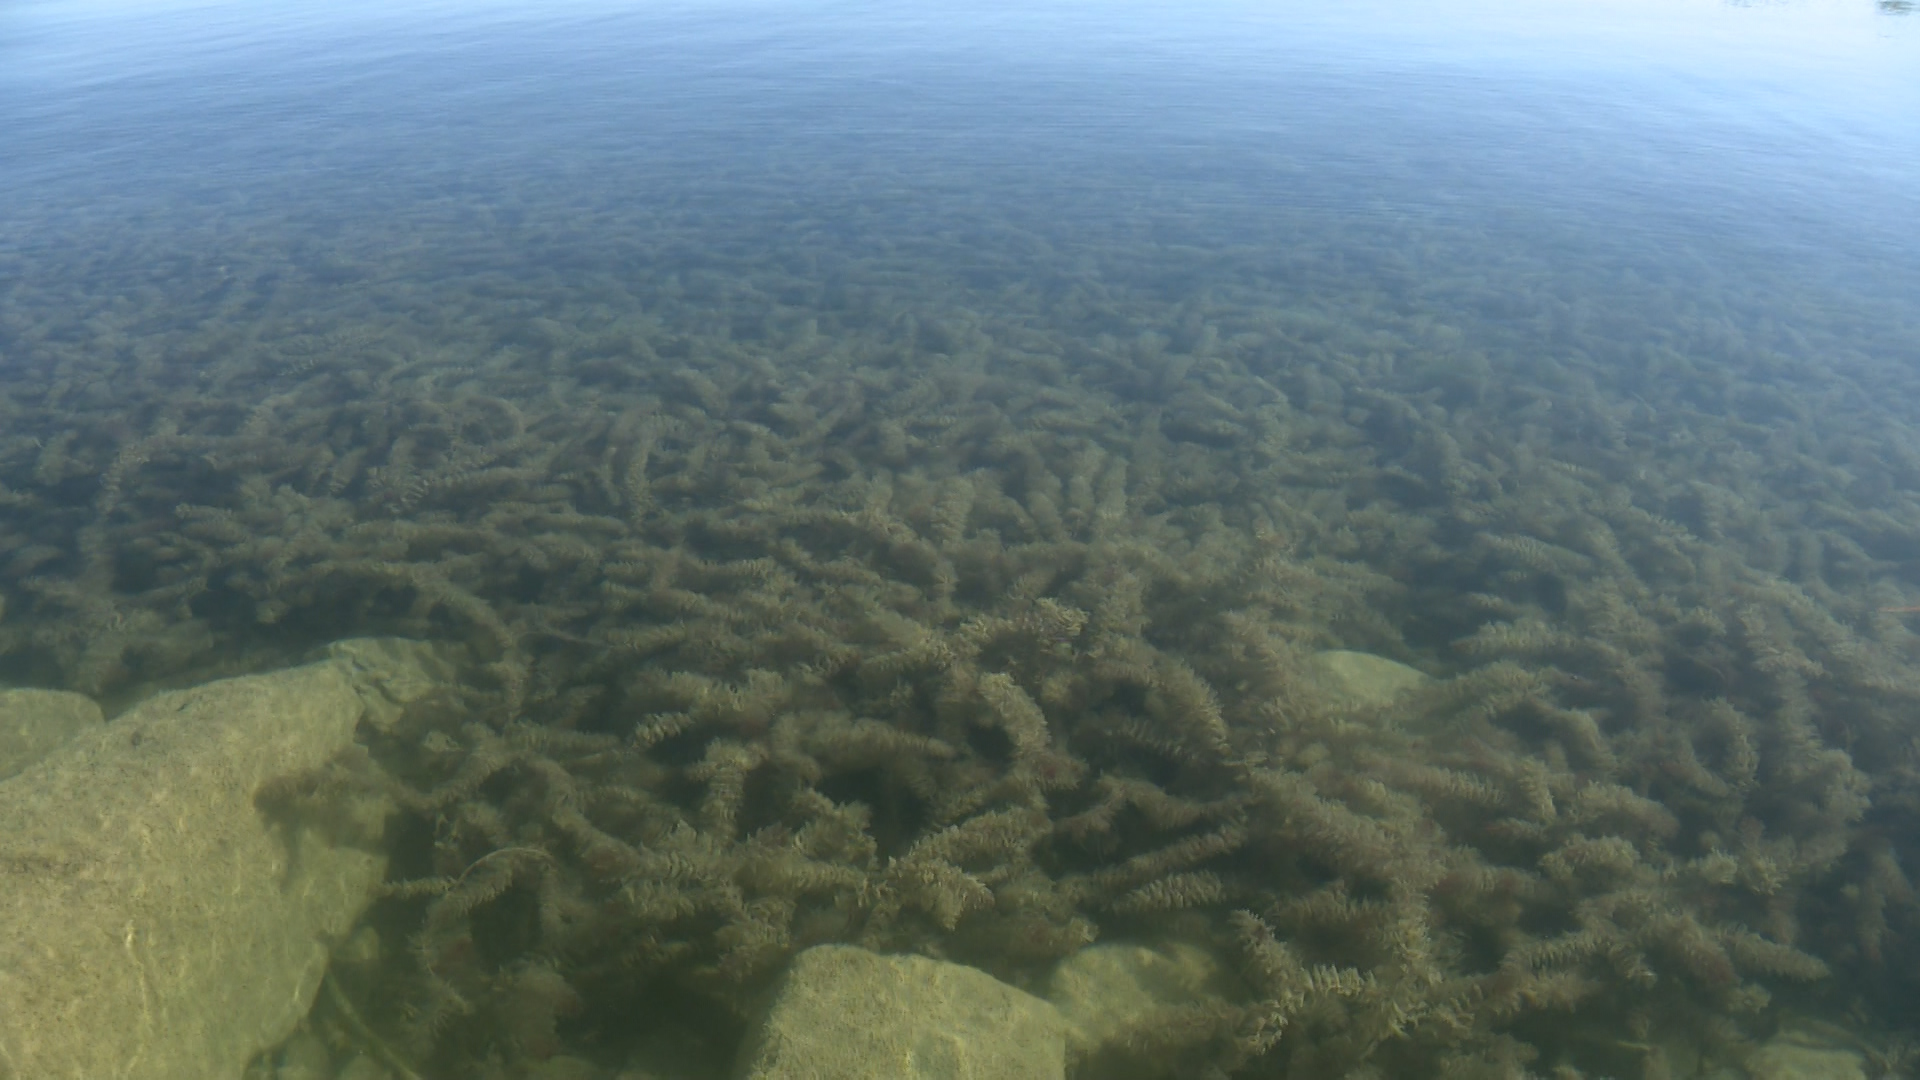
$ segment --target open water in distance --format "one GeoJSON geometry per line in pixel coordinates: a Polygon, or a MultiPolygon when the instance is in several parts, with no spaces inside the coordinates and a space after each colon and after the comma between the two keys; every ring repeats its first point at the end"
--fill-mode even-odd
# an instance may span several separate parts
{"type": "MultiPolygon", "coordinates": [[[[1774,1030],[1813,1018],[1885,1076],[1912,1070],[1919,917],[1903,867],[1920,857],[1920,743],[1898,723],[1920,700],[1908,611],[1920,602],[1920,23],[1904,1],[1267,3],[100,3],[30,0],[0,8],[0,678],[85,691],[117,707],[156,687],[281,664],[326,639],[378,632],[447,637],[476,646],[507,721],[621,736],[678,706],[584,660],[685,615],[630,591],[634,551],[779,564],[817,593],[790,616],[821,641],[837,587],[817,524],[716,527],[720,517],[866,507],[944,566],[888,611],[946,635],[976,617],[1087,610],[1006,669],[1044,704],[1052,741],[1095,771],[1171,785],[1190,761],[1147,765],[1079,730],[1076,709],[1128,633],[1211,679],[1231,724],[1262,713],[1211,639],[1223,611],[1180,609],[1165,577],[1140,620],[1100,614],[1098,583],[1153,577],[1139,555],[1102,577],[1100,554],[1142,545],[1229,563],[1269,540],[1305,580],[1371,573],[1339,606],[1258,601],[1289,648],[1371,650],[1448,679],[1498,661],[1538,670],[1554,705],[1467,740],[1546,763],[1562,801],[1603,782],[1650,800],[1677,824],[1626,840],[1640,864],[1564,869],[1613,834],[1588,822],[1534,843],[1443,814],[1426,788],[1375,805],[1320,778],[1320,796],[1364,817],[1432,813],[1470,855],[1535,881],[1508,928],[1447,908],[1449,877],[1399,901],[1433,937],[1434,975],[1361,932],[1317,944],[1285,904],[1329,883],[1379,901],[1384,883],[1347,882],[1337,856],[1265,879],[1251,839],[1157,888],[1048,911],[1111,940],[1201,942],[1236,969],[1230,911],[1252,908],[1311,959],[1405,989],[1336,996],[1275,1049],[1238,1013],[1191,1053],[1247,1076],[1354,1071],[1734,1075],[1774,1030]],[[1741,952],[1748,933],[1816,955],[1832,975],[1802,980],[1741,952]],[[1579,926],[1610,942],[1566,963],[1512,959],[1579,926]],[[1412,1027],[1363,1047],[1340,1040],[1388,1005],[1412,1027]],[[1637,923],[1615,910],[1630,893],[1678,906],[1637,923]],[[1607,748],[1542,730],[1580,714],[1607,748]],[[1669,759],[1683,743],[1706,771],[1682,783],[1669,759]],[[1496,983],[1522,968],[1572,996],[1496,983]],[[1073,551],[1043,573],[1024,561],[1045,544],[1073,551]],[[1733,751],[1750,721],[1758,772],[1733,751]],[[584,550],[553,539],[591,518],[584,550]]],[[[847,939],[953,955],[1038,987],[1046,967],[924,913],[881,932],[868,906],[919,830],[960,821],[881,815],[873,887],[828,900],[805,892],[651,928],[691,960],[638,951],[613,975],[578,950],[482,919],[451,944],[422,937],[423,898],[374,910],[391,962],[339,977],[374,1025],[317,1014],[322,1068],[344,1075],[699,1076],[725,1073],[756,993],[799,944],[847,939]]],[[[632,665],[722,678],[832,667],[787,645],[636,653],[632,665]]],[[[644,923],[630,880],[599,880],[531,819],[517,844],[552,844],[552,881],[512,885],[527,906],[565,886],[644,923]]],[[[488,852],[428,828],[395,875],[463,880],[488,852]]],[[[1241,758],[1313,776],[1332,743],[1234,730],[1241,758]]],[[[752,838],[702,792],[711,771],[662,787],[719,851],[752,838]]],[[[1050,832],[1018,856],[1056,886],[1099,861],[1050,832]]],[[[912,689],[835,706],[914,728],[912,689]]],[[[891,557],[849,540],[845,562],[897,577],[891,557]]],[[[1094,790],[1041,793],[1055,827],[1094,790]]],[[[857,777],[821,790],[849,804],[871,794],[857,777]]],[[[848,640],[857,654],[884,623],[869,611],[848,640]]],[[[255,1074],[296,1075],[275,1049],[255,1074]]]]}

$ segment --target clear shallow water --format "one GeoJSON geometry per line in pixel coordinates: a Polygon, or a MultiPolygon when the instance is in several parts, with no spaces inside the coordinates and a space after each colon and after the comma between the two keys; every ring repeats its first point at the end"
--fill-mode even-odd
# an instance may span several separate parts
{"type": "MultiPolygon", "coordinates": [[[[976,5],[941,13],[849,5],[274,6],[48,3],[0,9],[0,674],[126,702],[153,686],[272,666],[334,636],[394,632],[467,641],[487,666],[488,716],[619,738],[692,704],[603,657],[745,685],[750,671],[832,671],[905,620],[964,652],[969,618],[1052,619],[1063,604],[1093,621],[975,658],[1042,702],[1055,741],[1102,777],[1149,778],[1195,800],[1270,781],[1111,748],[1100,709],[1151,711],[1166,685],[1115,691],[1126,640],[1197,670],[1220,698],[1243,762],[1264,759],[1360,816],[1440,822],[1473,858],[1544,883],[1506,924],[1469,915],[1511,902],[1446,877],[1409,904],[1478,1011],[1454,1044],[1439,1022],[1364,1053],[1321,1031],[1281,1045],[1303,1069],[1510,1070],[1509,1037],[1554,1064],[1617,1076],[1693,1059],[1733,1068],[1722,1019],[1759,1038],[1800,1011],[1846,1022],[1881,1053],[1911,1020],[1914,903],[1897,866],[1920,856],[1911,715],[1920,647],[1895,610],[1920,603],[1920,242],[1920,17],[1870,3],[1506,5],[976,5]],[[1311,649],[1371,650],[1460,681],[1507,662],[1544,682],[1472,722],[1429,700],[1393,723],[1455,735],[1356,750],[1268,678],[1311,649]],[[1517,785],[1515,761],[1545,762],[1562,806],[1607,783],[1659,803],[1674,828],[1563,815],[1524,843],[1378,762],[1386,755],[1517,785]],[[1607,963],[1579,954],[1559,975],[1593,982],[1564,1037],[1550,989],[1496,981],[1598,899],[1638,888],[1700,926],[1711,947],[1613,920],[1607,963]],[[633,579],[661,551],[758,570],[675,569],[651,579],[793,634],[636,652],[634,629],[698,619],[633,579]],[[1579,843],[1622,835],[1639,850],[1634,868],[1559,873],[1579,843]],[[805,516],[860,509],[927,546],[892,549],[805,516]],[[1829,964],[1825,983],[1740,952],[1748,930],[1829,964]],[[1747,716],[1760,771],[1740,778],[1740,741],[1715,699],[1747,716]],[[797,577],[780,602],[739,585],[769,564],[797,577]],[[1246,669],[1252,624],[1279,641],[1267,676],[1246,669]],[[1101,606],[1140,581],[1141,617],[1101,606]],[[1709,775],[1676,781],[1683,744],[1709,775]],[[1605,754],[1566,718],[1591,715],[1605,754]]],[[[559,1051],[672,1076],[722,1071],[743,1021],[729,1014],[800,943],[841,939],[951,954],[1015,980],[1037,980],[1080,931],[1056,928],[1039,956],[994,947],[1006,926],[829,918],[801,909],[725,986],[642,958],[623,982],[559,943],[469,927],[493,969],[404,964],[341,976],[369,1010],[444,1011],[447,985],[477,1003],[467,1019],[381,1029],[419,1067],[452,1075],[493,1053],[523,1076],[559,1051]],[[664,1050],[606,1017],[679,993],[727,1005],[669,1016],[710,1036],[664,1050]],[[554,1023],[559,995],[503,976],[549,963],[583,1000],[554,1023]]],[[[1426,986],[1392,948],[1287,922],[1286,905],[1328,882],[1377,900],[1364,865],[1263,870],[1303,839],[1256,819],[1278,839],[1179,868],[1223,882],[1183,916],[1130,894],[1064,903],[1108,940],[1201,939],[1235,965],[1231,909],[1268,916],[1309,960],[1426,986]]],[[[1180,826],[1078,850],[1057,819],[1028,858],[1055,884],[1180,841],[1180,826]]],[[[547,836],[581,894],[700,951],[752,934],[664,922],[547,836]]],[[[499,838],[405,830],[396,879],[461,878],[499,838]]],[[[940,712],[861,677],[807,701],[947,738],[940,712]]],[[[652,748],[667,800],[732,851],[701,795],[700,742],[652,748]]],[[[873,890],[917,834],[962,821],[929,807],[880,824],[873,890]]],[[[391,941],[452,932],[414,903],[375,908],[391,941]]],[[[669,846],[651,822],[599,821],[642,853],[669,846]]],[[[887,807],[856,774],[819,781],[831,799],[887,807]]],[[[425,790],[433,768],[390,746],[388,765],[425,790]]],[[[1092,788],[1047,791],[1054,820],[1082,810],[1092,788]]],[[[553,823],[491,788],[530,837],[553,823]]],[[[1234,1069],[1267,1076],[1282,1057],[1240,1052],[1234,1069]]],[[[768,722],[733,718],[722,730],[750,743],[768,722]]]]}
{"type": "Polygon", "coordinates": [[[511,191],[568,177],[698,191],[714,199],[713,175],[780,184],[787,196],[807,201],[920,196],[928,213],[1001,202],[1067,200],[1094,184],[1111,200],[1082,212],[1119,214],[1129,194],[1202,227],[1304,207],[1329,218],[1399,214],[1481,222],[1496,214],[1545,213],[1563,227],[1624,232],[1721,229],[1758,243],[1882,246],[1890,264],[1912,267],[1899,225],[1912,208],[1913,23],[1860,5],[1611,5],[1547,12],[1470,5],[1413,19],[1387,9],[1289,10],[1213,5],[1176,16],[1145,5],[970,10],[945,19],[853,7],[662,6],[638,14],[569,5],[534,15],[508,7],[393,11],[27,4],[8,11],[6,195],[15,234],[64,206],[137,206],[141,200],[250,198],[258,215],[351,214],[362,205],[415,205],[465,184],[511,191]]]}

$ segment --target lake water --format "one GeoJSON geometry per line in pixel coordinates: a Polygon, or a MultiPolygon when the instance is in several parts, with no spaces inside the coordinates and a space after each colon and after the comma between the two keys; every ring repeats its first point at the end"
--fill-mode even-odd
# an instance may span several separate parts
{"type": "Polygon", "coordinates": [[[963,962],[1042,996],[1092,942],[1192,952],[1215,980],[1069,1052],[1078,1076],[1767,1076],[1784,1030],[1891,1077],[1916,1067],[1920,915],[1908,871],[1920,850],[1920,15],[1903,2],[1291,3],[715,3],[11,3],[0,18],[0,683],[82,691],[115,711],[157,689],[286,665],[335,638],[392,633],[465,649],[469,687],[368,741],[387,790],[407,790],[385,834],[391,879],[295,1044],[261,1050],[249,1077],[696,1077],[728,1075],[779,974],[804,947],[835,942],[963,962]]]}

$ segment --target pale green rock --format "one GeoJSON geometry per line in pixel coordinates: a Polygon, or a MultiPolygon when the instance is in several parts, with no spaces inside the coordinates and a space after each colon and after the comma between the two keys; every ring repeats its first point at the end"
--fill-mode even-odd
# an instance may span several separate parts
{"type": "Polygon", "coordinates": [[[1179,942],[1152,949],[1138,945],[1113,943],[1090,946],[1059,963],[1045,989],[1045,997],[1059,1009],[1066,1023],[1069,1053],[1076,1062],[1097,1062],[1103,1080],[1163,1075],[1145,1063],[1129,1060],[1126,1047],[1143,1025],[1155,1022],[1155,1014],[1165,1009],[1225,1003],[1226,977],[1217,960],[1203,949],[1179,942]]]}
{"type": "Polygon", "coordinates": [[[17,774],[76,737],[101,725],[105,721],[101,709],[94,701],[80,694],[42,689],[10,689],[0,691],[0,781],[17,774]]]}
{"type": "Polygon", "coordinates": [[[1065,1076],[1064,1022],[1055,1007],[975,969],[916,956],[886,956],[847,946],[817,946],[798,955],[775,989],[764,1016],[743,1045],[735,1075],[742,1080],[1060,1080],[1065,1076]]]}
{"type": "Polygon", "coordinates": [[[338,1073],[334,1080],[393,1080],[393,1072],[367,1055],[356,1055],[338,1073]]]}
{"type": "Polygon", "coordinates": [[[298,1031],[285,1043],[279,1054],[279,1062],[273,1080],[334,1080],[334,1072],[330,1053],[318,1035],[311,1031],[298,1031]]]}
{"type": "Polygon", "coordinates": [[[1368,708],[1385,706],[1402,694],[1419,688],[1431,681],[1430,677],[1407,665],[1367,653],[1345,650],[1329,650],[1317,654],[1311,659],[1315,668],[1324,678],[1325,689],[1347,705],[1368,708]]]}
{"type": "Polygon", "coordinates": [[[1856,1050],[1798,1029],[1788,1029],[1780,1032],[1765,1042],[1746,1063],[1752,1080],[1866,1080],[1865,1058],[1856,1050]]]}
{"type": "Polygon", "coordinates": [[[449,646],[398,638],[354,638],[330,644],[321,655],[344,666],[365,706],[363,721],[377,728],[388,728],[397,721],[405,705],[459,680],[464,659],[463,651],[449,646]]]}
{"type": "Polygon", "coordinates": [[[526,1080],[599,1080],[605,1075],[604,1070],[587,1060],[571,1056],[561,1055],[529,1067],[526,1073],[526,1080]]]}
{"type": "MultiPolygon", "coordinates": [[[[330,944],[343,938],[370,900],[385,866],[381,854],[335,843],[330,832],[270,818],[257,800],[275,782],[317,768],[351,747],[359,723],[396,714],[402,694],[422,692],[434,683],[398,650],[385,661],[340,659],[158,695],[69,741],[0,786],[0,974],[0,1077],[46,1080],[232,1080],[258,1055],[284,1041],[308,1012],[327,966],[330,944]]],[[[378,824],[381,812],[363,807],[354,815],[378,824]]]]}

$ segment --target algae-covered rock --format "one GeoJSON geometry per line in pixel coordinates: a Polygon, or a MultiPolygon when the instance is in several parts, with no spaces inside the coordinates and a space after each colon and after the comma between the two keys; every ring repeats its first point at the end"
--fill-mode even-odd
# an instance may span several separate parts
{"type": "Polygon", "coordinates": [[[309,1030],[296,1032],[280,1051],[278,1065],[271,1072],[272,1080],[332,1080],[335,1073],[331,1055],[322,1039],[315,1033],[309,1030]]]}
{"type": "Polygon", "coordinates": [[[1048,981],[1045,994],[1064,1016],[1069,1050],[1077,1061],[1094,1062],[1101,1077],[1160,1075],[1152,1063],[1130,1060],[1127,1047],[1143,1025],[1153,1023],[1165,1010],[1226,1004],[1225,976],[1217,960],[1202,949],[1178,942],[1157,948],[1115,943],[1090,946],[1061,961],[1048,981]]]}
{"type": "Polygon", "coordinates": [[[240,1076],[249,1058],[284,1039],[308,1010],[327,966],[328,948],[352,926],[381,876],[385,858],[269,812],[259,798],[275,782],[321,766],[350,746],[356,726],[371,713],[400,705],[393,692],[420,693],[431,686],[403,652],[360,655],[158,695],[74,739],[0,785],[0,1048],[0,1076],[38,1080],[218,1080],[240,1076]]]}
{"type": "Polygon", "coordinates": [[[83,695],[60,691],[32,689],[10,689],[0,691],[0,781],[17,774],[79,735],[102,724],[104,719],[99,705],[83,695]]]}
{"type": "Polygon", "coordinates": [[[1778,1033],[1761,1045],[1745,1064],[1753,1080],[1866,1080],[1865,1059],[1858,1050],[1810,1032],[1789,1028],[1778,1033]]]}
{"type": "Polygon", "coordinates": [[[363,1055],[354,1057],[336,1073],[334,1080],[392,1080],[393,1073],[372,1059],[363,1055]]]}
{"type": "Polygon", "coordinates": [[[561,1055],[530,1066],[526,1074],[526,1080],[601,1080],[606,1071],[584,1059],[565,1055],[561,1055]]]}
{"type": "Polygon", "coordinates": [[[405,705],[458,680],[461,670],[461,653],[457,649],[439,644],[395,638],[358,638],[335,642],[321,651],[324,658],[344,665],[365,707],[363,721],[379,729],[389,728],[397,721],[405,705]]]}
{"type": "Polygon", "coordinates": [[[1329,650],[1314,655],[1313,662],[1323,679],[1325,689],[1348,704],[1363,707],[1379,707],[1390,703],[1401,694],[1420,687],[1431,680],[1428,676],[1414,668],[1376,655],[1348,650],[1329,650]]]}
{"type": "Polygon", "coordinates": [[[762,1021],[743,1045],[736,1074],[744,1080],[797,1080],[827,1076],[847,1080],[1034,1080],[1064,1077],[1064,1024],[1055,1007],[975,969],[916,956],[885,956],[847,946],[818,946],[797,956],[777,987],[762,1021]]]}

